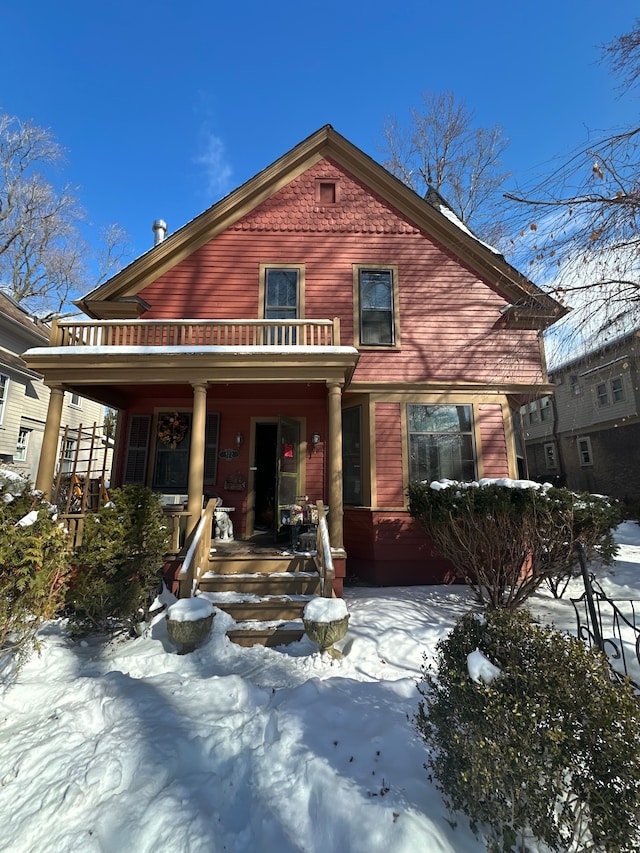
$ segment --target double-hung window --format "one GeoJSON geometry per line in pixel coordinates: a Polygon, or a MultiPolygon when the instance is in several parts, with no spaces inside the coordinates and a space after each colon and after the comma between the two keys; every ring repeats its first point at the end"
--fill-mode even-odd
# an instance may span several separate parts
{"type": "Polygon", "coordinates": [[[295,326],[287,326],[286,320],[295,320],[301,317],[301,306],[303,302],[304,266],[291,264],[275,265],[262,264],[260,269],[262,298],[261,303],[262,316],[267,320],[285,320],[280,326],[265,330],[265,344],[273,344],[294,345],[297,341],[297,331],[295,326]]]}
{"type": "Polygon", "coordinates": [[[358,330],[358,345],[377,347],[399,347],[399,337],[397,309],[397,266],[371,266],[354,266],[354,275],[356,315],[356,326],[358,330]]]}
{"type": "Polygon", "coordinates": [[[581,467],[590,466],[593,464],[593,459],[590,437],[581,437],[577,439],[577,446],[579,459],[581,467]]]}
{"type": "Polygon", "coordinates": [[[4,423],[3,422],[4,413],[9,387],[9,377],[3,374],[0,374],[0,424],[4,423]]]}
{"type": "Polygon", "coordinates": [[[16,446],[16,451],[14,455],[14,461],[27,461],[28,445],[31,430],[21,427],[19,430],[16,446]]]}
{"type": "Polygon", "coordinates": [[[408,404],[407,409],[409,452],[409,475],[411,481],[432,481],[445,478],[454,480],[465,481],[473,480],[476,475],[476,469],[473,438],[472,407],[468,405],[444,405],[408,404]]]}
{"type": "Polygon", "coordinates": [[[610,384],[611,390],[611,394],[613,402],[615,403],[624,401],[625,397],[622,377],[616,377],[611,380],[610,384]]]}

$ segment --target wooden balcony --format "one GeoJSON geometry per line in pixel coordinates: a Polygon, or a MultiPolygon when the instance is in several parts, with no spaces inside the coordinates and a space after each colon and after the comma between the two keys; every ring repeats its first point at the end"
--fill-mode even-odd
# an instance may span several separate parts
{"type": "Polygon", "coordinates": [[[340,347],[340,333],[339,318],[304,320],[142,320],[53,321],[50,342],[51,347],[186,347],[193,348],[216,347],[340,347]]]}

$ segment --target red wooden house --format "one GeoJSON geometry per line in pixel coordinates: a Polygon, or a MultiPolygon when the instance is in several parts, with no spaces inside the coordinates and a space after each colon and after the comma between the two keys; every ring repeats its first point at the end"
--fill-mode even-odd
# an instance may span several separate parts
{"type": "Polygon", "coordinates": [[[43,374],[52,394],[37,486],[48,491],[53,477],[60,399],[65,389],[95,399],[120,411],[113,484],[141,482],[166,495],[188,495],[189,529],[196,525],[206,495],[217,495],[232,509],[236,536],[246,538],[265,525],[279,526],[299,495],[329,506],[329,529],[338,577],[346,571],[380,585],[440,581],[442,566],[407,511],[405,491],[409,480],[519,476],[514,424],[522,402],[550,391],[541,352],[540,331],[559,317],[564,310],[458,222],[436,193],[425,201],[327,125],[215,205],[165,239],[77,303],[92,321],[57,323],[49,346],[28,353],[28,365],[43,374]]]}

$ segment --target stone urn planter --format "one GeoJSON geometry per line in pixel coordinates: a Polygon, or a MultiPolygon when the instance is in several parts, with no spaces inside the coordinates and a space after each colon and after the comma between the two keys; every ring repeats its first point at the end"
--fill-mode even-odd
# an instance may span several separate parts
{"type": "Polygon", "coordinates": [[[167,627],[169,639],[178,648],[178,654],[185,654],[191,652],[208,637],[214,616],[213,606],[207,599],[196,597],[180,599],[169,607],[167,611],[167,627]]]}
{"type": "Polygon", "coordinates": [[[342,657],[341,651],[333,648],[334,644],[345,637],[350,616],[347,610],[346,604],[343,599],[324,598],[319,597],[310,601],[305,607],[303,614],[303,623],[307,636],[320,647],[320,652],[329,654],[334,659],[342,657]]]}

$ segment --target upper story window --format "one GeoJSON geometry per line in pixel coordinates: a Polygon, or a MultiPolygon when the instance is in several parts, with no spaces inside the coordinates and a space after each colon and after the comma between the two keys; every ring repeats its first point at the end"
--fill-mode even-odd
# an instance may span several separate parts
{"type": "Polygon", "coordinates": [[[549,396],[545,396],[539,400],[540,417],[542,422],[548,422],[551,418],[551,401],[549,396]]]}
{"type": "Polygon", "coordinates": [[[79,394],[75,393],[71,393],[70,398],[70,406],[77,408],[81,408],[82,404],[82,399],[79,394]]]}
{"type": "Polygon", "coordinates": [[[381,266],[376,265],[364,266],[355,265],[354,270],[354,297],[356,338],[360,346],[383,347],[399,347],[399,332],[397,302],[397,265],[381,266]]]}
{"type": "Polygon", "coordinates": [[[528,409],[529,423],[532,424],[537,423],[539,419],[538,412],[538,405],[535,401],[530,403],[528,409]]]}
{"type": "Polygon", "coordinates": [[[3,374],[0,374],[0,424],[4,423],[3,422],[4,414],[6,403],[8,397],[9,383],[9,377],[3,374]]]}
{"type": "Polygon", "coordinates": [[[582,388],[578,374],[571,374],[570,377],[570,387],[572,395],[577,396],[582,395],[582,388]]]}
{"type": "Polygon", "coordinates": [[[299,299],[298,295],[299,289],[299,271],[295,269],[279,269],[271,268],[265,270],[265,296],[264,315],[265,319],[294,319],[298,318],[299,299]]]}
{"type": "Polygon", "coordinates": [[[472,407],[468,405],[418,405],[408,404],[407,415],[409,446],[409,475],[411,481],[432,481],[444,478],[462,481],[474,480],[476,473],[472,420],[472,407]]]}
{"type": "Polygon", "coordinates": [[[622,377],[617,377],[612,379],[610,383],[612,399],[614,403],[624,401],[625,397],[623,384],[622,377]]]}
{"type": "MultiPolygon", "coordinates": [[[[260,264],[260,292],[259,317],[270,320],[295,320],[304,317],[305,268],[303,264],[260,264]]],[[[296,329],[283,324],[282,328],[272,328],[265,330],[265,344],[296,344],[296,329]]]]}
{"type": "Polygon", "coordinates": [[[596,394],[599,407],[600,406],[605,406],[609,405],[609,399],[607,387],[606,383],[601,383],[596,386],[596,394]]]}
{"type": "Polygon", "coordinates": [[[599,406],[607,406],[611,404],[624,401],[625,397],[622,377],[616,377],[606,382],[599,383],[596,387],[596,398],[599,406]]]}

